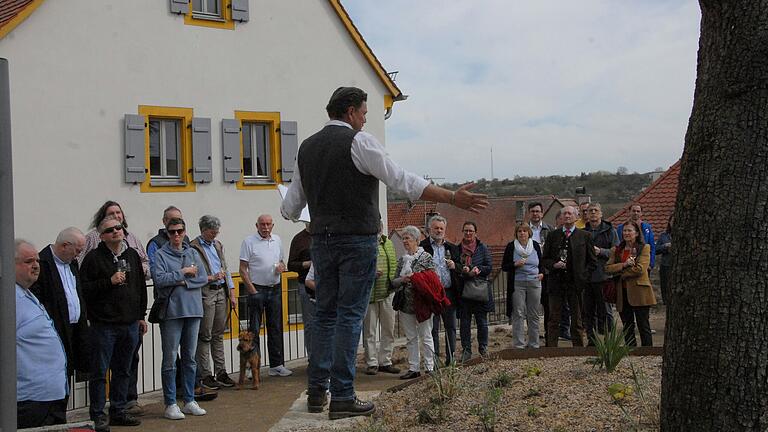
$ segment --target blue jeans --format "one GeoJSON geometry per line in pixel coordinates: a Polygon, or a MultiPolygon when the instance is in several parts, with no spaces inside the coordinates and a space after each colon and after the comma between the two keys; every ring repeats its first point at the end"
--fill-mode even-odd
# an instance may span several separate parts
{"type": "Polygon", "coordinates": [[[330,387],[332,401],[343,401],[355,399],[354,385],[356,354],[362,327],[376,273],[376,260],[378,252],[377,235],[313,235],[311,254],[316,273],[317,299],[311,353],[308,369],[308,393],[315,394],[323,392],[330,387]]]}
{"type": "Polygon", "coordinates": [[[488,339],[488,316],[487,312],[473,311],[464,303],[462,303],[462,312],[460,322],[460,336],[463,352],[467,353],[471,353],[471,319],[474,314],[477,330],[478,348],[481,355],[487,353],[488,339]]]}
{"type": "Polygon", "coordinates": [[[454,357],[456,341],[456,308],[452,299],[452,305],[442,311],[440,315],[435,314],[433,317],[433,322],[432,335],[434,347],[435,359],[436,365],[439,361],[440,351],[440,340],[439,335],[441,318],[445,328],[446,356],[446,365],[450,364],[454,361],[454,357]]]}
{"type": "MultiPolygon", "coordinates": [[[[254,285],[258,291],[254,294],[249,294],[247,298],[247,302],[249,314],[249,330],[258,336],[262,320],[262,315],[266,316],[267,345],[270,367],[276,367],[284,364],[283,351],[283,331],[282,308],[282,291],[280,285],[273,287],[258,285],[254,285]]],[[[260,343],[256,345],[257,352],[261,355],[260,343]]]]}
{"type": "Polygon", "coordinates": [[[92,322],[91,327],[92,370],[93,374],[89,382],[90,402],[89,412],[92,420],[103,417],[106,400],[106,372],[111,369],[110,396],[110,416],[119,416],[124,413],[129,382],[131,364],[135,348],[138,343],[138,321],[131,324],[109,324],[92,322]]]}
{"type": "Polygon", "coordinates": [[[195,356],[199,329],[201,321],[200,317],[188,318],[169,319],[160,323],[162,346],[162,365],[161,370],[164,402],[166,406],[176,404],[177,397],[176,380],[176,361],[179,350],[181,355],[182,381],[183,385],[182,392],[182,398],[185,403],[193,402],[194,398],[194,393],[196,369],[196,363],[195,356]]]}
{"type": "Polygon", "coordinates": [[[304,344],[307,357],[311,356],[311,352],[312,330],[313,332],[316,305],[314,301],[311,301],[310,295],[307,292],[304,284],[298,283],[298,294],[301,302],[302,310],[302,319],[304,326],[304,344]]]}

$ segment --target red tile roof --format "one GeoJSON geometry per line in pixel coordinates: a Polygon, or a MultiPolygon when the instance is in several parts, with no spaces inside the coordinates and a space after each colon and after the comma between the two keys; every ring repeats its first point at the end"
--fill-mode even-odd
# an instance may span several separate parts
{"type": "MultiPolygon", "coordinates": [[[[3,28],[7,25],[24,11],[28,7],[32,6],[33,0],[0,0],[0,38],[13,28],[3,28]]],[[[15,20],[14,23],[18,24],[15,20]]]]}
{"type": "Polygon", "coordinates": [[[643,220],[650,223],[654,227],[654,232],[659,233],[666,229],[667,223],[674,210],[677,196],[679,173],[680,175],[680,160],[674,164],[662,175],[629,203],[621,210],[607,219],[616,226],[626,221],[629,216],[629,210],[632,204],[638,203],[642,206],[643,214],[643,220]]]}
{"type": "Polygon", "coordinates": [[[409,208],[408,203],[403,201],[398,202],[389,202],[387,206],[387,226],[390,233],[393,230],[399,229],[409,225],[415,226],[419,228],[423,228],[425,224],[425,215],[434,213],[437,204],[433,202],[423,201],[417,201],[409,208]]]}

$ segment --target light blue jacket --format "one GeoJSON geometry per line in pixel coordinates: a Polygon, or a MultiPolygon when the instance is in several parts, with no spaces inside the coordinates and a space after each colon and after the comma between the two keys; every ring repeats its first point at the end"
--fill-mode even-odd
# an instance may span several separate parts
{"type": "Polygon", "coordinates": [[[167,243],[157,250],[151,270],[152,277],[154,284],[154,298],[166,297],[174,290],[168,302],[166,319],[202,317],[203,313],[201,288],[208,284],[207,275],[204,264],[198,252],[184,243],[181,250],[176,250],[172,248],[170,243],[167,243]],[[194,263],[198,269],[197,276],[185,276],[180,269],[194,263]]]}

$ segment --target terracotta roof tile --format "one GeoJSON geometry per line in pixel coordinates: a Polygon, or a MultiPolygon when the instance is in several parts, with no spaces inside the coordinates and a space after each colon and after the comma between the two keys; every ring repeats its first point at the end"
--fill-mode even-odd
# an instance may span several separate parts
{"type": "Polygon", "coordinates": [[[624,222],[628,219],[630,206],[635,203],[639,203],[642,207],[644,221],[651,223],[655,233],[659,233],[665,229],[669,218],[673,213],[677,196],[678,182],[680,171],[680,160],[674,164],[663,174],[622,209],[607,219],[616,226],[624,222]]]}
{"type": "Polygon", "coordinates": [[[0,29],[1,29],[24,10],[28,6],[34,1],[32,0],[2,0],[0,3],[0,29]]]}

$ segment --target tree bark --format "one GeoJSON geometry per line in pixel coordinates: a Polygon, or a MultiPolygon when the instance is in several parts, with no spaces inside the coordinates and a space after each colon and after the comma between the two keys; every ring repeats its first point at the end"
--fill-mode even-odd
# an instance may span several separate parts
{"type": "Polygon", "coordinates": [[[702,18],[693,109],[685,139],[675,217],[673,257],[673,289],[666,330],[661,403],[661,431],[766,431],[768,427],[768,0],[700,0],[702,18]]]}

